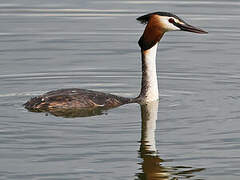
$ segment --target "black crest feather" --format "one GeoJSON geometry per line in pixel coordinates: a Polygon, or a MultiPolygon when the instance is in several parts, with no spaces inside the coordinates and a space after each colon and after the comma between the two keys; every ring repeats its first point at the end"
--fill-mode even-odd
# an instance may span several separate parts
{"type": "Polygon", "coordinates": [[[147,24],[151,16],[154,15],[164,16],[173,17],[183,22],[185,22],[177,16],[171,13],[167,12],[154,12],[152,13],[151,13],[141,16],[137,18],[138,21],[143,24],[147,24]]]}

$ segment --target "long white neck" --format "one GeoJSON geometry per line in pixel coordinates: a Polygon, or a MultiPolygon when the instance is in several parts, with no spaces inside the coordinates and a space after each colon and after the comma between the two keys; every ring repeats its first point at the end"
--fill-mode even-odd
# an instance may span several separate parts
{"type": "Polygon", "coordinates": [[[156,58],[158,43],[156,43],[153,47],[147,50],[142,50],[142,76],[141,91],[139,96],[138,97],[139,101],[144,103],[158,100],[159,96],[158,91],[158,85],[156,69],[156,58]]]}

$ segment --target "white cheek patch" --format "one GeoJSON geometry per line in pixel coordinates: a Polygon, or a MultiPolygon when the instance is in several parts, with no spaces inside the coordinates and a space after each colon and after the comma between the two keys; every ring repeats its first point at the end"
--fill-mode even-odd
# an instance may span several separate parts
{"type": "Polygon", "coordinates": [[[179,30],[181,29],[177,27],[173,24],[169,22],[169,20],[170,18],[174,19],[175,22],[180,23],[179,20],[173,17],[170,17],[161,16],[160,19],[160,21],[163,27],[166,31],[170,31],[179,30]]]}

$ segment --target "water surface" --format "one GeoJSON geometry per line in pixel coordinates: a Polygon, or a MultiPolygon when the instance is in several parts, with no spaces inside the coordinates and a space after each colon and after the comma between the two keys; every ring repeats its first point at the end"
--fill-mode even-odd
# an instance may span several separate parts
{"type": "Polygon", "coordinates": [[[239,111],[240,88],[239,33],[240,2],[234,1],[118,1],[68,1],[64,0],[60,2],[56,0],[36,2],[28,0],[3,0],[0,5],[0,108],[0,179],[95,179],[181,179],[239,179],[240,155],[239,150],[240,134],[239,111]],[[170,32],[164,36],[158,49],[157,66],[160,95],[160,102],[144,107],[134,104],[125,105],[111,110],[100,116],[81,118],[66,118],[40,113],[30,113],[21,106],[31,97],[54,89],[76,87],[114,93],[118,95],[130,97],[139,95],[141,72],[140,52],[137,42],[145,26],[136,22],[136,17],[152,11],[171,11],[192,24],[207,30],[209,34],[204,36],[183,32],[170,32]]]}

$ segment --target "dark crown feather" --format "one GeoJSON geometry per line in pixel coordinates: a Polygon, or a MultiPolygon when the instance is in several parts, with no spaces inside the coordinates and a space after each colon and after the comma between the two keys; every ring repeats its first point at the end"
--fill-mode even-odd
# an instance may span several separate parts
{"type": "Polygon", "coordinates": [[[185,22],[177,16],[171,13],[167,12],[153,12],[155,13],[151,13],[138,17],[137,19],[140,23],[145,24],[147,24],[151,16],[154,15],[164,16],[173,17],[181,21],[181,22],[185,22]]]}

